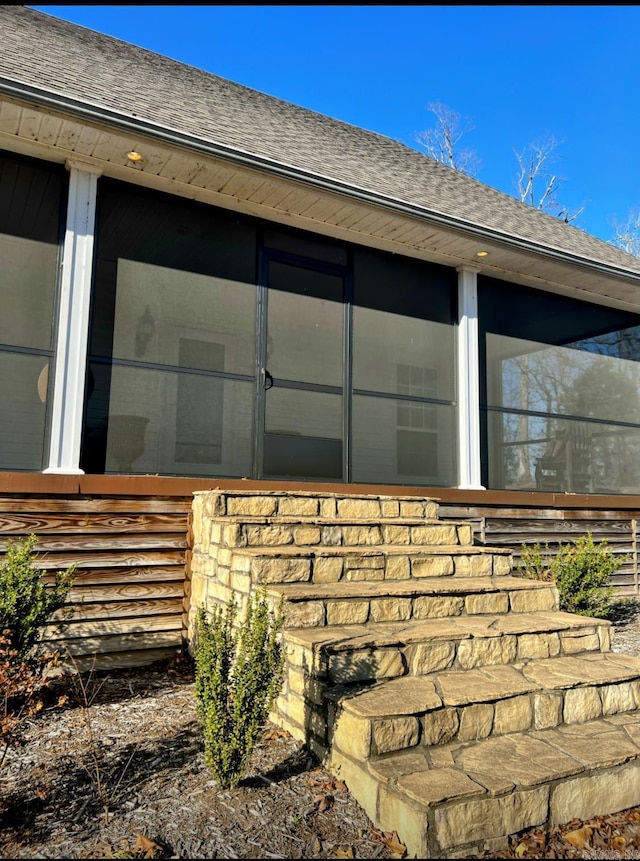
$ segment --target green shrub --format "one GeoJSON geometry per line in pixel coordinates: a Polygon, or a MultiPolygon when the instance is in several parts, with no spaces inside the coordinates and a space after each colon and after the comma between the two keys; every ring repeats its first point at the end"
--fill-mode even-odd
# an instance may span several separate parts
{"type": "Polygon", "coordinates": [[[263,589],[250,599],[245,616],[237,632],[234,627],[238,607],[233,599],[225,608],[215,607],[208,619],[203,607],[198,611],[195,656],[195,684],[198,713],[203,727],[206,762],[221,788],[226,789],[237,786],[281,687],[284,652],[278,635],[285,621],[281,605],[276,615],[269,610],[265,590],[263,589]]]}
{"type": "Polygon", "coordinates": [[[546,556],[539,545],[522,546],[521,565],[522,571],[525,575],[544,580],[554,580],[559,591],[559,605],[561,610],[581,615],[605,618],[609,614],[613,588],[608,584],[610,576],[622,565],[627,562],[629,557],[616,557],[606,541],[595,544],[590,533],[578,538],[575,542],[561,545],[557,555],[551,559],[546,544],[546,556]]]}
{"type": "Polygon", "coordinates": [[[0,565],[0,631],[7,631],[8,645],[21,661],[28,657],[39,640],[41,628],[55,611],[62,607],[70,590],[76,566],[72,565],[68,570],[55,572],[55,583],[48,587],[43,580],[44,572],[34,566],[34,550],[37,540],[34,534],[15,542],[8,542],[5,560],[0,565]]]}

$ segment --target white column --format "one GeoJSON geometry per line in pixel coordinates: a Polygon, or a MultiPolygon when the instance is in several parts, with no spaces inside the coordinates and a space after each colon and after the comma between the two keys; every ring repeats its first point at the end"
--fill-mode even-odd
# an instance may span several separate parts
{"type": "Polygon", "coordinates": [[[97,180],[102,170],[80,161],[69,160],[66,165],[70,172],[69,192],[66,230],[63,248],[54,379],[51,386],[52,400],[49,465],[45,473],[83,474],[79,466],[85,386],[90,297],[92,274],[97,186],[97,180]]]}
{"type": "Polygon", "coordinates": [[[458,440],[459,488],[464,489],[484,489],[481,483],[480,441],[479,376],[478,330],[477,269],[469,266],[458,267],[458,297],[459,315],[457,356],[458,410],[458,440]]]}

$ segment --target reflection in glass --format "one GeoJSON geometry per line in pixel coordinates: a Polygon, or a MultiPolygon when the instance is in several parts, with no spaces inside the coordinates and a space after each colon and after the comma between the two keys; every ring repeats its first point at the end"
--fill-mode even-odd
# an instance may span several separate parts
{"type": "Polygon", "coordinates": [[[342,277],[271,261],[269,265],[268,331],[267,368],[275,378],[337,386],[342,386],[343,360],[343,326],[344,314],[342,277]]]}
{"type": "Polygon", "coordinates": [[[47,374],[48,358],[0,351],[0,436],[0,470],[22,469],[39,471],[42,467],[46,408],[41,395],[47,392],[47,374]]]}
{"type": "Polygon", "coordinates": [[[455,410],[454,406],[409,402],[383,397],[356,396],[353,400],[353,481],[360,482],[377,481],[394,484],[417,484],[448,486],[455,484],[457,475],[455,410]]]}
{"type": "Polygon", "coordinates": [[[268,391],[266,398],[265,434],[264,445],[264,476],[319,478],[341,480],[343,472],[342,461],[342,397],[337,395],[277,387],[268,391]]]}
{"type": "Polygon", "coordinates": [[[253,383],[199,374],[179,373],[116,365],[106,374],[104,366],[93,365],[95,384],[89,403],[85,457],[90,460],[92,456],[91,447],[98,448],[106,443],[105,471],[159,474],[249,476],[252,466],[253,383]]]}

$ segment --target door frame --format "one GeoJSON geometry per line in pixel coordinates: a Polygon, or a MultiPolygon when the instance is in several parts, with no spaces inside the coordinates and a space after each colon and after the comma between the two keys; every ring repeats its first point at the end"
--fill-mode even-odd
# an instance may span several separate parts
{"type": "MultiPolygon", "coordinates": [[[[268,330],[269,268],[270,262],[277,262],[296,267],[337,276],[343,279],[342,384],[342,477],[338,480],[345,483],[350,482],[352,374],[353,280],[351,264],[344,266],[262,246],[259,251],[258,272],[258,288],[256,308],[256,339],[254,433],[254,474],[257,479],[264,479],[264,445],[266,410],[266,386],[268,330]]],[[[298,390],[337,393],[337,387],[291,380],[276,380],[272,381],[274,387],[290,388],[298,390]]],[[[304,478],[296,477],[296,480],[318,481],[314,477],[304,478]]]]}

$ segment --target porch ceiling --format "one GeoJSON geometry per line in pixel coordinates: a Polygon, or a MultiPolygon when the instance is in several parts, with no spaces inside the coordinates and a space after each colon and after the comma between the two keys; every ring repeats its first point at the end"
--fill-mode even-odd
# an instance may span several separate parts
{"type": "Polygon", "coordinates": [[[473,226],[453,227],[437,223],[433,215],[407,211],[400,201],[378,203],[323,188],[321,180],[297,181],[179,146],[173,146],[154,139],[29,104],[9,97],[0,97],[0,148],[59,162],[75,159],[100,167],[104,175],[224,207],[236,211],[344,240],[450,266],[470,265],[495,278],[640,312],[640,275],[617,273],[610,266],[579,259],[570,259],[552,249],[520,247],[517,239],[497,236],[473,226]],[[129,161],[126,154],[134,149],[144,157],[137,164],[129,161]],[[487,250],[488,256],[480,260],[475,253],[487,250]]]}

